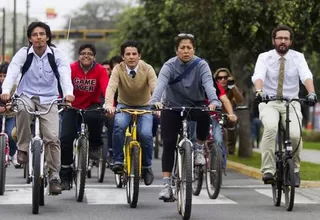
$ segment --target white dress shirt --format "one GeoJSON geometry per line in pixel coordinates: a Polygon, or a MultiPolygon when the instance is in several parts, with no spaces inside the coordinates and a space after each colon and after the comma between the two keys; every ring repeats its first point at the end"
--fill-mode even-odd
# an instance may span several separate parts
{"type": "Polygon", "coordinates": [[[131,73],[129,73],[133,70],[134,70],[136,74],[138,69],[138,64],[134,69],[130,69],[126,64],[125,67],[126,65],[126,70],[129,76],[131,73]]]}
{"type": "MultiPolygon", "coordinates": [[[[48,53],[52,53],[49,47],[47,46],[46,50],[42,56],[40,57],[34,52],[33,47],[30,47],[28,53],[34,53],[33,59],[30,68],[26,72],[18,86],[16,94],[20,95],[23,94],[30,98],[34,96],[39,96],[41,104],[47,104],[59,96],[58,87],[58,83],[55,75],[49,63],[48,58],[48,53]]],[[[9,94],[13,86],[18,79],[21,74],[21,69],[27,59],[27,47],[23,47],[15,54],[10,63],[8,68],[6,77],[2,86],[2,92],[9,94]]],[[[52,47],[53,52],[54,50],[55,61],[57,65],[58,71],[60,75],[60,82],[64,95],[73,95],[73,85],[71,79],[71,70],[70,65],[67,58],[59,49],[52,47]]]]}
{"type": "MultiPolygon", "coordinates": [[[[284,73],[283,96],[287,98],[298,98],[299,88],[299,77],[303,85],[306,79],[314,79],[303,54],[294,50],[290,49],[284,56],[285,60],[284,73]]],[[[257,60],[252,78],[253,83],[260,78],[263,82],[263,93],[269,96],[277,96],[278,81],[280,65],[280,56],[274,48],[273,50],[268,51],[260,54],[257,60]]]]}

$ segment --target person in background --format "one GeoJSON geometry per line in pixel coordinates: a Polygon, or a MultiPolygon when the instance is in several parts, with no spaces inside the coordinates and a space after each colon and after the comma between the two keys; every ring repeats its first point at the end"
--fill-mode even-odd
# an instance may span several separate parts
{"type": "Polygon", "coordinates": [[[111,73],[111,70],[113,69],[111,69],[109,60],[105,60],[101,62],[101,65],[105,68],[107,72],[109,77],[110,77],[111,73]]]}
{"type": "MultiPolygon", "coordinates": [[[[17,161],[17,151],[16,140],[14,137],[14,129],[16,124],[16,120],[15,113],[13,112],[6,112],[6,108],[4,106],[0,106],[0,129],[2,129],[2,118],[5,114],[6,120],[5,125],[5,131],[8,136],[9,140],[9,145],[10,149],[9,154],[11,162],[13,163],[15,168],[21,168],[21,166],[17,161]]],[[[6,76],[9,63],[5,62],[4,63],[0,65],[0,85],[1,87],[6,76]]],[[[12,96],[16,89],[16,86],[14,86],[11,91],[10,95],[12,96]]],[[[2,93],[2,89],[0,87],[0,94],[2,93]]]]}
{"type": "MultiPolygon", "coordinates": [[[[220,84],[225,91],[229,100],[235,109],[235,106],[243,102],[243,97],[241,93],[235,83],[235,81],[229,69],[225,68],[218,68],[214,74],[214,77],[218,84],[220,84]]],[[[231,156],[235,154],[235,147],[237,139],[236,121],[229,121],[226,126],[225,132],[223,133],[227,136],[225,136],[225,139],[227,139],[227,146],[228,152],[231,156]]],[[[222,112],[226,112],[225,108],[222,112]]]]}

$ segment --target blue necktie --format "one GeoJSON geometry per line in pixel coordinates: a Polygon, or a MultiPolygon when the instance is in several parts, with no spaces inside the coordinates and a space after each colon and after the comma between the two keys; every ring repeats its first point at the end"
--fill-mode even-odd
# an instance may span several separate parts
{"type": "Polygon", "coordinates": [[[134,78],[136,74],[137,73],[133,70],[131,70],[130,73],[131,77],[134,78]]]}

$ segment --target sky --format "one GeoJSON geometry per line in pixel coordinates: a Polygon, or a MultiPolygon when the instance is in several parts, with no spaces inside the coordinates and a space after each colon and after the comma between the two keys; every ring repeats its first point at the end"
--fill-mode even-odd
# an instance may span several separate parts
{"type": "MultiPolygon", "coordinates": [[[[72,11],[80,7],[88,2],[91,2],[95,0],[29,0],[29,17],[34,17],[46,23],[50,26],[51,30],[61,30],[65,24],[65,15],[67,15],[72,11]],[[57,17],[53,19],[47,19],[45,13],[47,8],[54,8],[56,13],[57,13],[57,17]]],[[[13,11],[14,7],[14,0],[0,0],[0,8],[6,8],[7,11],[13,11]]],[[[27,0],[16,0],[17,6],[17,12],[25,14],[26,12],[26,4],[27,0]]],[[[136,0],[123,0],[124,2],[131,3],[136,2],[136,0]]]]}

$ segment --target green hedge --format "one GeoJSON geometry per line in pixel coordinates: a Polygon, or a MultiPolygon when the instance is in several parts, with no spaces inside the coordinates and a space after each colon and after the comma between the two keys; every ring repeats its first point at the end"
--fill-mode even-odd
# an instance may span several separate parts
{"type": "Polygon", "coordinates": [[[320,142],[320,132],[318,131],[313,131],[303,130],[302,133],[302,138],[304,142],[320,142]]]}

